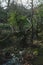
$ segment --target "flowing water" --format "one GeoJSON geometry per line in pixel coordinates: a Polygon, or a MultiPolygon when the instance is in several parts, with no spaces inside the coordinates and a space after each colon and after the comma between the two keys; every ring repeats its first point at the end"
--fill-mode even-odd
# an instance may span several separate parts
{"type": "Polygon", "coordinates": [[[21,65],[23,63],[20,62],[18,57],[14,56],[10,59],[8,60],[7,61],[7,62],[1,65],[21,65]]]}

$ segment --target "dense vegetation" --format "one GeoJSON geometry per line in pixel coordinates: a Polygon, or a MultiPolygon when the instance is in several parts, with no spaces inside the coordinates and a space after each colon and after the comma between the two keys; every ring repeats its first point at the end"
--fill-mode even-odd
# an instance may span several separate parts
{"type": "MultiPolygon", "coordinates": [[[[43,58],[43,50],[42,52],[43,48],[43,4],[42,4],[38,6],[33,8],[33,17],[31,13],[32,12],[31,9],[27,9],[23,6],[21,5],[19,6],[18,4],[14,4],[14,2],[10,3],[9,2],[11,1],[9,0],[7,8],[5,10],[1,5],[0,8],[0,58],[2,53],[2,58],[3,56],[3,52],[6,53],[6,52],[10,52],[12,54],[13,53],[18,56],[17,54],[21,51],[25,51],[23,52],[24,54],[23,59],[25,60],[22,62],[26,62],[24,63],[24,65],[26,64],[25,63],[27,63],[26,65],[28,65],[28,62],[27,64],[28,61],[26,60],[30,60],[29,61],[29,65],[32,65],[30,64],[40,65],[38,64],[43,65],[43,60],[42,62],[43,58]],[[33,44],[32,42],[33,40],[33,44]],[[29,52],[29,56],[28,54],[29,52]]],[[[21,57],[20,54],[19,56],[21,57]]],[[[1,64],[1,59],[0,62],[1,64]]]]}

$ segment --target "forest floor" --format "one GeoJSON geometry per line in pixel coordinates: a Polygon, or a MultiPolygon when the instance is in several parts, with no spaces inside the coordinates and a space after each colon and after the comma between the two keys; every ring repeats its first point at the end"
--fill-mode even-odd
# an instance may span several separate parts
{"type": "MultiPolygon", "coordinates": [[[[34,51],[37,56],[34,60],[33,63],[34,65],[43,65],[43,44],[41,43],[41,41],[38,41],[38,42],[42,46],[37,50],[37,48],[31,50],[34,51]],[[38,52],[37,52],[38,51],[38,52]],[[38,54],[38,55],[37,54],[38,54]]],[[[14,47],[5,48],[5,49],[3,49],[4,52],[11,51],[11,53],[14,53],[15,54],[15,52],[17,52],[18,53],[19,49],[16,50],[16,51],[14,51],[14,47]]],[[[25,49],[26,50],[26,52],[30,50],[29,48],[25,49]],[[29,49],[29,50],[28,49],[29,49]]],[[[36,44],[37,43],[37,41],[34,41],[34,44],[36,44]]]]}

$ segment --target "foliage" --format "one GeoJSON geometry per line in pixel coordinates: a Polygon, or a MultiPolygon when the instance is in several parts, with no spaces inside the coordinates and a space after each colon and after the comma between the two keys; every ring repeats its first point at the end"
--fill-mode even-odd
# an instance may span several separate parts
{"type": "Polygon", "coordinates": [[[15,11],[11,11],[9,14],[9,16],[8,23],[15,27],[16,29],[16,27],[19,28],[21,27],[23,30],[23,26],[25,30],[26,25],[28,27],[27,25],[29,25],[29,21],[28,23],[26,16],[20,15],[16,12],[15,11]]]}
{"type": "Polygon", "coordinates": [[[3,23],[8,21],[6,19],[7,15],[6,17],[6,12],[1,6],[0,9],[0,22],[3,23]]]}

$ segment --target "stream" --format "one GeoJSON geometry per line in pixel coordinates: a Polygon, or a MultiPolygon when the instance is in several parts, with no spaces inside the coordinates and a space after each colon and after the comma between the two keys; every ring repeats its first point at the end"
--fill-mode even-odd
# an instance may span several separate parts
{"type": "Polygon", "coordinates": [[[14,55],[15,54],[12,54],[12,58],[9,59],[4,63],[1,65],[22,65],[22,62],[20,54],[19,57],[14,55]]]}

